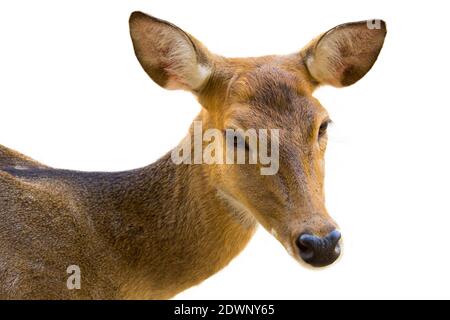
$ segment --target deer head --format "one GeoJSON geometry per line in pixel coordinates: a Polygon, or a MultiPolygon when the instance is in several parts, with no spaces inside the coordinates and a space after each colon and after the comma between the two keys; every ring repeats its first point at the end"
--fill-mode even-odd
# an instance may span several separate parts
{"type": "MultiPolygon", "coordinates": [[[[220,150],[230,146],[226,138],[227,130],[232,129],[242,133],[254,129],[258,136],[258,129],[277,129],[279,133],[276,140],[271,136],[265,138],[270,146],[277,144],[276,148],[268,148],[276,154],[276,170],[271,174],[261,174],[261,168],[265,165],[260,161],[231,165],[219,161],[203,165],[206,175],[215,187],[217,194],[226,200],[247,219],[255,219],[276,237],[296,259],[317,267],[328,265],[334,262],[340,254],[340,234],[337,225],[329,215],[325,206],[324,187],[324,156],[327,144],[327,127],[331,120],[326,110],[312,94],[319,85],[342,87],[352,85],[364,76],[374,64],[382,47],[386,33],[385,23],[381,21],[374,23],[366,21],[340,25],[319,36],[298,52],[288,55],[279,55],[251,58],[226,58],[211,53],[197,39],[170,23],[135,11],[130,18],[131,35],[137,58],[148,75],[162,88],[189,90],[196,96],[203,107],[198,119],[206,130],[210,129],[220,133],[214,137],[220,150]]],[[[246,150],[246,160],[262,145],[261,141],[249,143],[251,136],[242,137],[243,144],[234,143],[233,148],[246,150]]]]}

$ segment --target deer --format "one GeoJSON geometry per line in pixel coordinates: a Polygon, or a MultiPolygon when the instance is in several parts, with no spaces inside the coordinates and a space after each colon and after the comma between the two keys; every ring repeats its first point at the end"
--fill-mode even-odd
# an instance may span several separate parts
{"type": "MultiPolygon", "coordinates": [[[[130,35],[136,57],[143,69],[157,85],[170,90],[187,90],[195,96],[202,108],[195,120],[201,123],[204,129],[218,129],[279,128],[278,172],[270,175],[260,174],[261,163],[232,165],[208,163],[175,164],[170,152],[146,167],[124,172],[85,172],[51,168],[7,147],[0,146],[0,299],[170,299],[179,293],[200,283],[226,267],[246,246],[260,225],[274,236],[294,259],[307,267],[320,268],[333,264],[341,254],[341,234],[338,226],[326,210],[324,190],[324,161],[330,116],[313,94],[319,86],[347,87],[357,82],[372,68],[380,53],[387,31],[385,21],[371,20],[342,24],[318,36],[299,51],[291,54],[243,58],[228,58],[212,53],[198,40],[174,24],[141,12],[133,12],[129,18],[130,35]],[[79,266],[80,286],[74,289],[68,286],[68,266],[79,266]]],[[[186,137],[193,138],[194,131],[191,125],[186,137]]]]}

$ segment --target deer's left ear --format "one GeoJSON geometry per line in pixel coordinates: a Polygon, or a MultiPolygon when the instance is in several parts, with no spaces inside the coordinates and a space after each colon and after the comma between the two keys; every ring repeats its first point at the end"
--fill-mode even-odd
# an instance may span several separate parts
{"type": "Polygon", "coordinates": [[[387,31],[385,22],[380,20],[370,20],[359,22],[349,23],[338,26],[325,33],[308,45],[302,53],[304,57],[306,65],[312,77],[321,84],[328,84],[337,87],[342,87],[352,85],[363,77],[371,68],[377,59],[384,42],[387,31]]]}

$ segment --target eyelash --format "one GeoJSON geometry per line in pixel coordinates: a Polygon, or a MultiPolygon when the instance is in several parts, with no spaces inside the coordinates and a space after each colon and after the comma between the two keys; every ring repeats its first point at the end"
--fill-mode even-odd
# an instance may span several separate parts
{"type": "MultiPolygon", "coordinates": [[[[250,149],[248,143],[246,139],[244,142],[244,147],[247,151],[248,150],[250,149]]],[[[235,138],[234,143],[235,148],[238,148],[238,140],[236,139],[235,138]]]]}

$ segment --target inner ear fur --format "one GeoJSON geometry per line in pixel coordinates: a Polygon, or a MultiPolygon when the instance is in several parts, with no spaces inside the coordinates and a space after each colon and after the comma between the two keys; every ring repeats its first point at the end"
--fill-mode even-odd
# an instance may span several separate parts
{"type": "Polygon", "coordinates": [[[372,20],[342,24],[330,30],[311,42],[304,51],[305,60],[307,68],[312,76],[318,83],[331,85],[337,87],[342,87],[352,85],[363,77],[373,66],[382,48],[387,31],[385,22],[381,20],[372,20]]]}
{"type": "Polygon", "coordinates": [[[129,17],[130,33],[136,56],[141,65],[148,75],[159,85],[167,89],[181,89],[193,91],[197,90],[203,86],[210,75],[212,68],[212,64],[208,50],[196,39],[178,27],[168,22],[140,12],[135,12],[129,17]]]}

